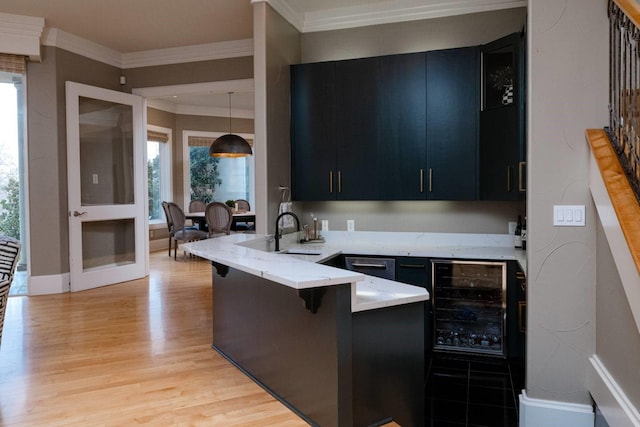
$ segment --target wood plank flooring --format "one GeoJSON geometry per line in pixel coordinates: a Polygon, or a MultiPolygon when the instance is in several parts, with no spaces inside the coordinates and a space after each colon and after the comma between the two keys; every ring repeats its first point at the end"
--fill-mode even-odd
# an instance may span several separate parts
{"type": "Polygon", "coordinates": [[[168,257],[165,250],[151,254],[151,273],[149,278],[82,292],[30,297],[16,296],[9,298],[0,352],[0,426],[127,426],[136,425],[170,426],[307,426],[305,422],[254,383],[211,348],[211,268],[208,262],[194,258],[181,262],[168,257]]]}

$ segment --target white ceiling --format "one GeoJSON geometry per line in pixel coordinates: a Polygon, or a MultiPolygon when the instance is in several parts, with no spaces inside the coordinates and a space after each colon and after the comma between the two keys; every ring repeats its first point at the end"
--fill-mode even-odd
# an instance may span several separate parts
{"type": "MultiPolygon", "coordinates": [[[[44,18],[46,29],[58,29],[124,54],[152,50],[249,39],[253,38],[252,7],[251,0],[0,0],[0,13],[23,15],[44,18]]],[[[344,28],[500,9],[526,6],[526,0],[283,0],[253,0],[266,1],[302,32],[344,28]]],[[[228,95],[224,93],[215,96],[187,95],[177,98],[164,98],[163,102],[174,104],[176,109],[186,101],[195,108],[228,108],[228,95]]],[[[243,110],[253,110],[253,97],[249,94],[236,94],[232,104],[243,110]]]]}

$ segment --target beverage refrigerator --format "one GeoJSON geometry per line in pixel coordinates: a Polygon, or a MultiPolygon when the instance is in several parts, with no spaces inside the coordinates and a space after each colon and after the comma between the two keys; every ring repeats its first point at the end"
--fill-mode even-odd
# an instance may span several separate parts
{"type": "Polygon", "coordinates": [[[437,351],[470,353],[506,357],[506,290],[507,266],[506,262],[482,261],[432,260],[433,350],[437,351]]]}

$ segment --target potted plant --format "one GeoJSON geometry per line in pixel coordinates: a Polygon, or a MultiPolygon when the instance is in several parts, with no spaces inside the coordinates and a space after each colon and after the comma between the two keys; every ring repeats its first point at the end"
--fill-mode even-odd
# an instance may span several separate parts
{"type": "Polygon", "coordinates": [[[235,200],[229,199],[230,200],[226,200],[225,203],[232,211],[235,211],[236,207],[235,209],[236,204],[235,200]]]}
{"type": "Polygon", "coordinates": [[[509,64],[503,67],[498,69],[493,73],[489,75],[492,83],[493,88],[502,91],[502,104],[505,105],[511,104],[513,101],[513,69],[509,64]]]}

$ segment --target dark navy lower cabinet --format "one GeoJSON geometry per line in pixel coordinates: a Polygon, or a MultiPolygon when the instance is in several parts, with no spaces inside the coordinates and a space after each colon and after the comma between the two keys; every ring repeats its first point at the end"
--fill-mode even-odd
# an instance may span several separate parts
{"type": "Polygon", "coordinates": [[[405,427],[424,425],[424,302],[351,313],[351,284],[314,288],[313,311],[308,308],[309,296],[295,289],[232,268],[224,269],[214,266],[212,302],[213,318],[213,348],[311,425],[326,427],[362,427],[382,424],[392,420],[405,427]],[[217,271],[224,271],[224,278],[217,271]]]}

